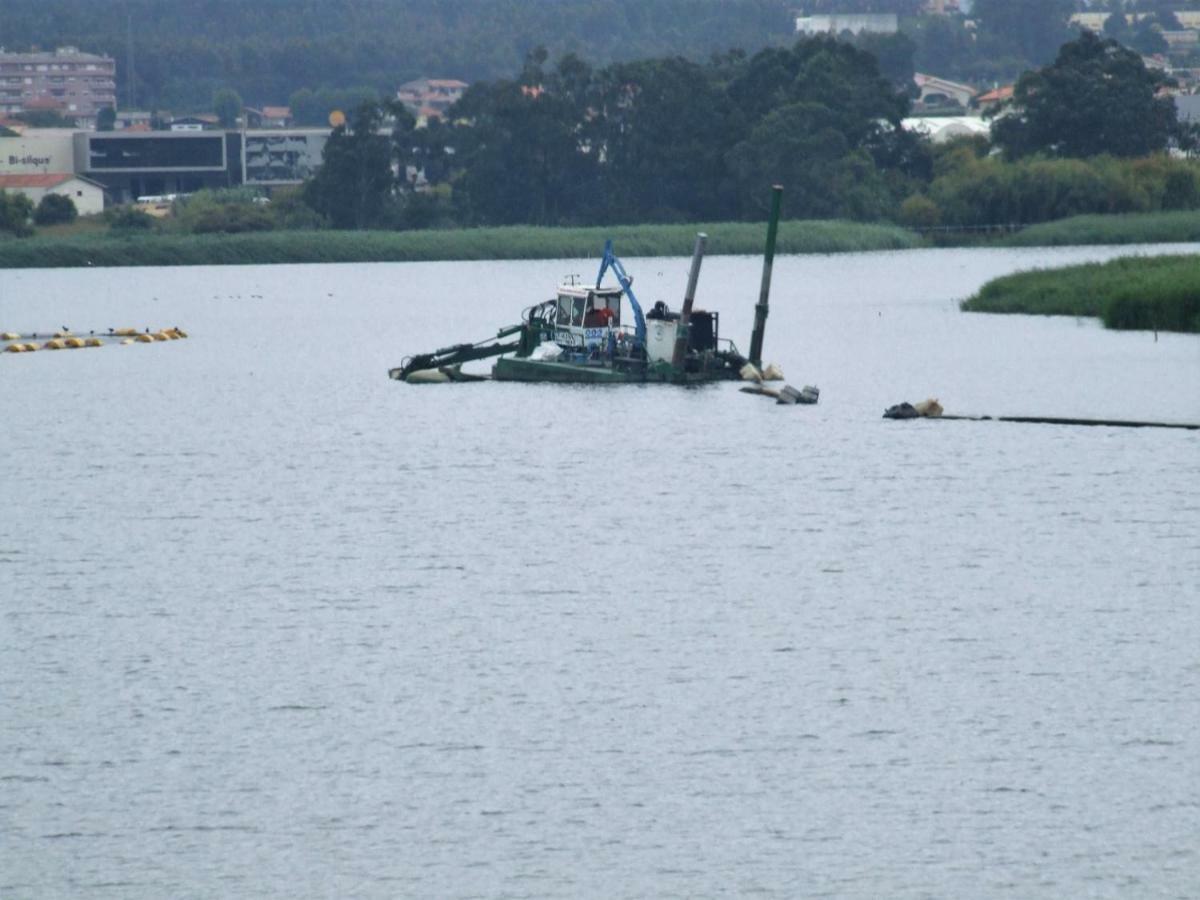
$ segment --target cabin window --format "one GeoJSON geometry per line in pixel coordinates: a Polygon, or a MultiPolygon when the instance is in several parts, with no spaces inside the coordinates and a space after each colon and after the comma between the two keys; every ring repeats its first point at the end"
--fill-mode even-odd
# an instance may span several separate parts
{"type": "Polygon", "coordinates": [[[573,306],[571,322],[572,325],[578,327],[582,326],[584,317],[585,301],[583,297],[573,298],[573,306]]]}
{"type": "Polygon", "coordinates": [[[608,322],[614,327],[620,326],[620,295],[607,298],[607,307],[612,312],[608,322]]]}
{"type": "Polygon", "coordinates": [[[556,318],[556,324],[561,327],[570,324],[572,305],[572,298],[566,295],[560,295],[558,298],[558,308],[556,318]]]}

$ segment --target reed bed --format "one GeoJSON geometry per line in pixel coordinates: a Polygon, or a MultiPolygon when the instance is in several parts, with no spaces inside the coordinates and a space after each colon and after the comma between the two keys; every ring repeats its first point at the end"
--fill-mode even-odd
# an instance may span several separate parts
{"type": "Polygon", "coordinates": [[[962,303],[963,311],[1100,317],[1106,327],[1115,329],[1200,332],[1200,255],[1170,256],[1122,258],[1101,264],[1087,264],[1055,269],[1028,271],[998,278],[984,285],[979,292],[962,303]]]}
{"type": "Polygon", "coordinates": [[[1048,246],[1200,242],[1200,210],[1149,213],[1092,215],[1077,216],[1031,226],[1004,238],[1003,243],[1009,246],[1048,246]]]}
{"type": "MultiPolygon", "coordinates": [[[[442,260],[537,259],[598,257],[608,237],[621,257],[690,255],[697,230],[708,233],[710,255],[758,254],[763,252],[766,228],[762,223],[718,223],[692,225],[654,225],[572,228],[515,227],[395,232],[280,231],[222,235],[118,234],[0,240],[0,268],[118,266],[222,265],[288,263],[382,262],[442,260]]],[[[905,229],[893,226],[831,221],[793,221],[781,223],[777,251],[781,253],[831,253],[899,249],[920,246],[920,239],[905,229]]]]}

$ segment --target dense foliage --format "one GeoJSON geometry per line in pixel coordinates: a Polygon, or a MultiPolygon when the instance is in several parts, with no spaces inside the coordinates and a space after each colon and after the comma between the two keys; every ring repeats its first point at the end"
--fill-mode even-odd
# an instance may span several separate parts
{"type": "Polygon", "coordinates": [[[679,57],[613,64],[597,70],[572,54],[550,66],[544,49],[532,51],[518,78],[476,82],[443,122],[416,129],[410,116],[394,105],[364,104],[353,127],[337,129],[327,148],[325,166],[304,194],[313,208],[338,228],[529,224],[566,225],[642,221],[664,222],[762,218],[770,183],[787,185],[789,213],[796,216],[901,221],[917,227],[1029,224],[1075,215],[1200,208],[1200,170],[1194,162],[1162,156],[1175,129],[1174,107],[1149,91],[1156,79],[1122,48],[1089,35],[1063,46],[1058,63],[1036,74],[1040,81],[1017,96],[1027,102],[995,123],[1015,163],[1006,163],[981,139],[934,147],[900,126],[910,101],[881,73],[873,55],[827,36],[800,40],[792,47],[717,56],[702,65],[679,57]],[[379,126],[385,110],[395,118],[390,147],[379,126]],[[1054,112],[1060,97],[1070,87],[1070,109],[1054,112]],[[1061,121],[1070,125],[1061,141],[1048,137],[1061,121]],[[419,172],[421,191],[409,176],[419,172]]]}
{"type": "Polygon", "coordinates": [[[533,51],[518,78],[473,84],[451,112],[451,123],[417,130],[407,113],[390,106],[395,123],[390,145],[378,131],[383,108],[375,104],[361,106],[350,126],[336,129],[327,146],[323,168],[305,192],[312,206],[338,227],[412,226],[422,216],[474,225],[697,221],[762,217],[770,183],[788,184],[788,212],[795,216],[875,220],[889,217],[915,177],[928,167],[928,150],[899,127],[910,103],[881,73],[870,54],[825,36],[747,56],[734,52],[700,64],[679,57],[614,64],[598,70],[570,54],[548,68],[545,50],[533,51]],[[389,165],[406,174],[419,169],[424,180],[445,190],[425,193],[402,177],[388,202],[389,165]]]}
{"type": "Polygon", "coordinates": [[[986,145],[971,141],[962,141],[937,150],[934,177],[921,195],[923,203],[906,203],[904,210],[907,224],[962,226],[986,224],[1031,224],[1085,214],[1142,213],[1200,208],[1200,166],[1193,161],[1173,159],[1161,154],[1133,160],[1102,156],[1083,160],[1034,157],[1011,163],[986,154],[986,145]]]}
{"type": "Polygon", "coordinates": [[[1011,158],[1039,152],[1068,157],[1086,157],[1105,153],[1125,157],[1141,156],[1164,148],[1177,129],[1176,110],[1172,97],[1157,95],[1158,89],[1169,80],[1162,73],[1145,67],[1139,55],[1110,39],[1104,39],[1085,31],[1079,38],[1062,46],[1053,64],[1024,74],[1016,85],[1011,111],[993,123],[993,137],[1011,158]]]}
{"type": "Polygon", "coordinates": [[[27,236],[33,232],[28,220],[33,212],[33,204],[24,194],[16,193],[7,193],[4,189],[0,189],[0,235],[5,233],[21,237],[27,236]]]}

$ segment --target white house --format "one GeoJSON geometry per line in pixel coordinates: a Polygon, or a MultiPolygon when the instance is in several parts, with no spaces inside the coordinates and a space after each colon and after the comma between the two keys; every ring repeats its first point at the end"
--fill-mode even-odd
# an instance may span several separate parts
{"type": "Polygon", "coordinates": [[[977,92],[974,87],[923,73],[915,73],[913,79],[919,91],[918,103],[923,108],[932,108],[955,105],[966,109],[977,92]]]}
{"type": "Polygon", "coordinates": [[[905,130],[923,135],[935,144],[945,143],[955,138],[977,136],[990,137],[990,121],[971,116],[951,116],[949,117],[913,117],[902,120],[902,126],[905,130]]]}
{"type": "Polygon", "coordinates": [[[888,14],[842,14],[805,16],[795,18],[795,28],[797,33],[808,35],[830,33],[836,35],[846,31],[854,34],[867,33],[896,34],[899,29],[898,16],[893,13],[888,14]]]}
{"type": "Polygon", "coordinates": [[[36,206],[46,194],[52,193],[68,197],[73,201],[77,210],[80,215],[90,215],[104,212],[104,189],[100,184],[87,178],[69,173],[55,173],[53,174],[14,174],[0,175],[0,190],[25,195],[36,206]]]}

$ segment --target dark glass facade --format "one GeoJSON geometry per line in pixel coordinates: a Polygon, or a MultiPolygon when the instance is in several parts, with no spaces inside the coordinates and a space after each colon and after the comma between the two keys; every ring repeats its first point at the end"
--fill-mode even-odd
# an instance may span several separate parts
{"type": "Polygon", "coordinates": [[[89,137],[87,171],[105,171],[201,169],[224,170],[226,165],[224,133],[180,136],[89,137]]]}

